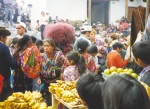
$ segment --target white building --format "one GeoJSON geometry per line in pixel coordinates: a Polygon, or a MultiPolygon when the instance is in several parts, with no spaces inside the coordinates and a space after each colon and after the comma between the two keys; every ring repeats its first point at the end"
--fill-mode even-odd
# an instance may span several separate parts
{"type": "MultiPolygon", "coordinates": [[[[91,22],[99,22],[97,21],[108,24],[114,23],[117,20],[121,19],[122,16],[125,16],[125,2],[126,0],[87,0],[23,0],[27,3],[29,3],[33,5],[32,10],[32,14],[31,18],[33,27],[39,18],[41,11],[45,11],[49,13],[50,17],[51,15],[53,19],[57,16],[61,19],[67,20],[65,19],[74,20],[83,20],[87,19],[88,14],[88,6],[89,8],[88,2],[91,1],[91,22]]],[[[140,5],[146,7],[146,2],[143,2],[143,0],[135,0],[132,2],[129,0],[128,1],[128,8],[136,7],[140,5]]]]}

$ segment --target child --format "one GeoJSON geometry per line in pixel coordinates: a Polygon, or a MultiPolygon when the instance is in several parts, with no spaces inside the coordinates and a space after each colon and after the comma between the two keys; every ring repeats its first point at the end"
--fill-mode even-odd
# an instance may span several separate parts
{"type": "Polygon", "coordinates": [[[142,78],[146,73],[150,73],[150,57],[149,59],[150,53],[150,41],[141,41],[136,43],[132,46],[132,50],[135,62],[140,66],[144,68],[143,69],[140,73],[140,74],[141,80],[142,78]]]}
{"type": "Polygon", "coordinates": [[[67,57],[67,61],[69,66],[64,69],[63,78],[65,81],[73,81],[78,79],[82,74],[86,72],[86,68],[85,61],[84,57],[79,53],[75,51],[71,51],[65,56],[67,57]]]}
{"type": "Polygon", "coordinates": [[[98,63],[98,57],[97,56],[98,50],[97,46],[93,44],[94,45],[90,45],[87,49],[88,54],[90,54],[93,58],[95,62],[96,68],[96,72],[97,74],[100,68],[100,65],[98,63]]]}
{"type": "Polygon", "coordinates": [[[83,104],[86,104],[88,107],[88,109],[104,109],[103,107],[102,92],[102,87],[104,80],[101,76],[94,73],[86,73],[82,75],[79,79],[76,84],[76,88],[78,93],[80,97],[83,101],[83,104]]]}

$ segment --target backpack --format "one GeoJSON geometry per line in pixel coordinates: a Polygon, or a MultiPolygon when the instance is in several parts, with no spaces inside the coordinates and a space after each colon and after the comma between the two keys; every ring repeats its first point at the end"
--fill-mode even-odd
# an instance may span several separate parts
{"type": "Polygon", "coordinates": [[[37,78],[39,75],[40,67],[42,62],[42,58],[40,54],[40,52],[36,46],[32,46],[28,48],[23,52],[23,54],[21,58],[21,68],[24,73],[24,74],[28,76],[28,78],[37,78]]]}

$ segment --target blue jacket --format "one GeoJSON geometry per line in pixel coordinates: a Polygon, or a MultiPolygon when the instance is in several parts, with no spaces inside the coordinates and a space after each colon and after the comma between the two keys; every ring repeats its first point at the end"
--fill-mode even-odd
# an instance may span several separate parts
{"type": "Polygon", "coordinates": [[[9,81],[11,73],[10,68],[11,67],[15,66],[14,65],[14,61],[10,53],[9,49],[5,44],[1,43],[0,44],[0,75],[1,73],[4,78],[4,81],[9,81]]]}

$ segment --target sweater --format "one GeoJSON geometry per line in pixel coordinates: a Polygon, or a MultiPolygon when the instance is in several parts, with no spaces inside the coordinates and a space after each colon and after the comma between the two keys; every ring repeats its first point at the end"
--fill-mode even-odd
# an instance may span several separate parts
{"type": "Polygon", "coordinates": [[[14,61],[10,53],[9,49],[5,44],[1,43],[0,44],[0,74],[4,77],[4,81],[9,81],[11,73],[10,68],[14,66],[14,61]]]}
{"type": "Polygon", "coordinates": [[[128,59],[124,60],[123,60],[121,56],[118,52],[113,50],[112,52],[111,50],[110,54],[109,52],[106,58],[107,60],[107,67],[109,68],[113,66],[115,66],[117,68],[122,68],[128,63],[128,59]]]}

